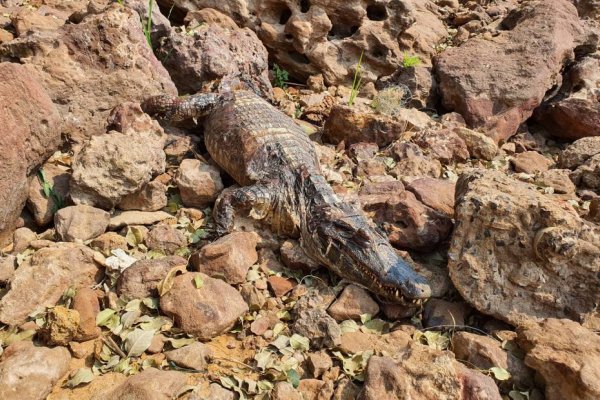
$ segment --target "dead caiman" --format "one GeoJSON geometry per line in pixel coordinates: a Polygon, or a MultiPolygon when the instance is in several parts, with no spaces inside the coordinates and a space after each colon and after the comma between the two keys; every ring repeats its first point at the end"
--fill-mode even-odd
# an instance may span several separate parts
{"type": "Polygon", "coordinates": [[[361,286],[390,301],[427,298],[431,291],[427,281],[413,270],[409,264],[399,257],[387,239],[369,224],[367,217],[360,211],[338,198],[322,175],[315,148],[310,139],[292,119],[249,89],[222,89],[217,93],[196,94],[186,97],[156,96],[143,101],[142,108],[149,114],[170,122],[203,118],[205,144],[212,158],[242,186],[223,191],[215,203],[214,217],[219,234],[230,232],[233,228],[236,213],[245,212],[268,223],[280,235],[299,236],[301,245],[307,254],[340,276],[361,286]]]}

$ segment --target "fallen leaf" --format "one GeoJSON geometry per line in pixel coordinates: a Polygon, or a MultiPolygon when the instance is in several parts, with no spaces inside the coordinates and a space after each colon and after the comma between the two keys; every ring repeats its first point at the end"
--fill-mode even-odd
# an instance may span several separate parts
{"type": "Polygon", "coordinates": [[[127,352],[128,357],[133,356],[140,356],[150,345],[155,332],[151,330],[136,329],[130,333],[124,341],[124,347],[127,352]]]}

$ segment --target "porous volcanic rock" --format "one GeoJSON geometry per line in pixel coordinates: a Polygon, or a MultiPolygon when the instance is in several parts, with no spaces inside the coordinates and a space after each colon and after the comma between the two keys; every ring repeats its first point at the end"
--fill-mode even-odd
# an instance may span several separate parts
{"type": "Polygon", "coordinates": [[[139,101],[141,96],[164,94],[177,95],[177,91],[167,72],[154,55],[144,35],[139,14],[128,7],[124,7],[115,2],[101,12],[88,14],[78,23],[67,24],[56,30],[35,31],[0,46],[0,54],[19,60],[26,69],[36,71],[64,121],[63,133],[78,141],[90,136],[104,133],[105,121],[113,107],[125,101],[139,101]]]}
{"type": "Polygon", "coordinates": [[[29,182],[28,177],[35,173],[36,167],[46,160],[59,145],[61,120],[57,110],[50,98],[39,81],[39,77],[22,65],[10,63],[0,63],[0,105],[3,111],[0,117],[0,134],[2,145],[0,149],[0,204],[0,246],[9,240],[27,198],[29,182]]]}
{"type": "Polygon", "coordinates": [[[305,79],[312,75],[323,74],[326,85],[333,85],[351,82],[359,59],[364,49],[361,65],[364,83],[374,81],[379,77],[391,74],[403,63],[404,50],[418,54],[424,63],[428,63],[437,43],[447,35],[443,23],[437,16],[436,6],[429,1],[419,0],[385,0],[367,3],[357,0],[344,1],[316,0],[295,2],[282,0],[255,1],[239,0],[225,2],[213,0],[175,0],[167,3],[185,11],[200,10],[207,7],[215,9],[231,17],[238,25],[252,29],[267,48],[275,61],[297,79],[305,79]]]}
{"type": "Polygon", "coordinates": [[[515,134],[519,125],[531,116],[533,111],[542,101],[548,90],[560,83],[561,69],[568,63],[574,61],[574,48],[587,44],[588,49],[592,49],[597,45],[588,35],[584,23],[580,21],[575,6],[568,0],[538,0],[526,2],[511,12],[501,23],[498,33],[490,37],[479,35],[468,40],[460,46],[449,48],[438,56],[436,62],[436,72],[443,104],[446,109],[459,112],[471,128],[481,128],[498,142],[515,134]],[[527,49],[523,49],[523,43],[527,43],[527,49]]]}
{"type": "Polygon", "coordinates": [[[462,297],[480,311],[515,325],[528,321],[551,317],[583,320],[587,314],[595,310],[600,298],[600,227],[581,219],[573,208],[566,203],[559,202],[538,192],[535,186],[517,181],[497,171],[474,170],[460,176],[457,186],[455,215],[456,223],[449,251],[449,269],[451,278],[462,297]]]}

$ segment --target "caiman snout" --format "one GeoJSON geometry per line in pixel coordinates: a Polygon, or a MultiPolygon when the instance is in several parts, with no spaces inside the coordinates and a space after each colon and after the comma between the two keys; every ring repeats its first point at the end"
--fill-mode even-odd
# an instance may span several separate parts
{"type": "Polygon", "coordinates": [[[423,299],[431,296],[431,289],[426,279],[416,273],[405,261],[399,259],[389,271],[385,278],[385,285],[399,288],[403,297],[410,299],[423,299]]]}

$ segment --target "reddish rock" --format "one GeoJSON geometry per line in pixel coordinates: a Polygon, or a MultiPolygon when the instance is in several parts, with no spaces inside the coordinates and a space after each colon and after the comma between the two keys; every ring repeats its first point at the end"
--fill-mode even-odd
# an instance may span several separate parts
{"type": "Polygon", "coordinates": [[[457,162],[465,162],[470,156],[466,142],[458,135],[454,131],[447,129],[437,130],[429,129],[416,133],[410,140],[421,147],[425,153],[444,164],[449,164],[457,162]]]}
{"type": "Polygon", "coordinates": [[[322,377],[323,374],[333,367],[333,363],[331,358],[326,352],[322,351],[321,352],[309,354],[307,361],[308,367],[313,377],[318,379],[322,377]]]}
{"type": "Polygon", "coordinates": [[[4,400],[45,399],[50,393],[55,384],[69,371],[69,365],[71,358],[68,350],[63,347],[48,348],[35,346],[31,341],[19,341],[7,347],[4,351],[0,367],[0,397],[4,400]]]}
{"type": "Polygon", "coordinates": [[[185,273],[174,278],[173,287],[160,300],[160,307],[163,312],[174,319],[176,325],[185,332],[203,339],[209,339],[227,331],[237,322],[239,317],[248,311],[248,307],[237,290],[221,280],[212,278],[202,273],[185,273]],[[196,287],[195,280],[200,279],[202,283],[200,287],[196,287]]]}
{"type": "Polygon", "coordinates": [[[423,312],[423,325],[428,328],[437,327],[460,326],[464,325],[470,309],[462,302],[459,303],[451,302],[439,299],[430,299],[425,305],[423,312]]]}
{"type": "Polygon", "coordinates": [[[96,324],[96,316],[100,311],[100,307],[96,291],[89,288],[82,288],[76,291],[76,294],[73,299],[73,309],[79,313],[80,320],[75,337],[76,341],[85,341],[93,339],[99,336],[100,329],[96,324]]]}
{"type": "Polygon", "coordinates": [[[558,165],[563,168],[570,169],[575,169],[584,164],[587,160],[600,153],[600,136],[596,136],[594,137],[588,137],[576,140],[560,153],[558,159],[558,165]]]}
{"type": "Polygon", "coordinates": [[[148,234],[145,241],[148,248],[154,250],[161,250],[168,254],[172,254],[177,250],[188,245],[188,241],[184,234],[173,226],[166,224],[158,224],[151,229],[148,234]]]}
{"type": "Polygon", "coordinates": [[[185,159],[180,164],[175,181],[180,191],[182,201],[186,206],[202,208],[215,201],[223,186],[220,175],[219,170],[213,166],[195,159],[185,159]]]}
{"type": "Polygon", "coordinates": [[[448,237],[452,228],[452,220],[444,214],[438,212],[418,201],[413,193],[400,189],[400,182],[387,182],[366,184],[361,190],[359,199],[363,209],[387,234],[390,241],[398,247],[408,249],[425,249],[433,247],[448,237]]]}
{"type": "MultiPolygon", "coordinates": [[[[174,398],[187,383],[187,374],[177,371],[165,371],[154,368],[148,368],[137,374],[130,376],[122,383],[113,389],[98,396],[93,400],[110,400],[131,398],[132,395],[139,399],[158,400],[169,399],[174,398]]],[[[114,387],[114,384],[110,386],[114,387]]]]}
{"type": "Polygon", "coordinates": [[[423,178],[414,180],[407,185],[407,189],[415,194],[416,198],[424,204],[451,217],[454,215],[455,189],[455,183],[445,180],[429,178],[423,178]]]}
{"type": "Polygon", "coordinates": [[[374,317],[379,311],[379,305],[374,301],[366,290],[356,285],[347,285],[344,289],[339,297],[328,309],[328,313],[339,322],[349,319],[360,320],[363,314],[368,314],[374,317]]]}
{"type": "Polygon", "coordinates": [[[573,399],[592,400],[600,397],[600,336],[573,321],[564,319],[547,319],[538,324],[528,324],[518,329],[518,343],[526,352],[525,363],[539,374],[546,386],[545,390],[546,400],[573,399]]]}
{"type": "Polygon", "coordinates": [[[528,151],[526,152],[520,153],[515,156],[510,160],[516,172],[523,172],[529,174],[534,174],[540,172],[547,171],[554,162],[539,153],[535,151],[528,151]]]}
{"type": "Polygon", "coordinates": [[[13,234],[13,247],[12,252],[15,254],[19,253],[27,249],[33,241],[37,240],[37,234],[28,228],[27,227],[23,227],[15,230],[13,234]]]}
{"type": "Polygon", "coordinates": [[[297,285],[295,282],[290,279],[285,278],[273,275],[268,278],[267,279],[269,286],[273,293],[277,297],[282,297],[291,290],[297,285]]]}
{"type": "Polygon", "coordinates": [[[588,57],[578,62],[566,75],[561,90],[556,96],[544,103],[536,112],[536,119],[555,136],[570,139],[577,139],[590,136],[597,136],[600,123],[600,102],[598,101],[600,80],[600,59],[588,57]]]}
{"type": "Polygon", "coordinates": [[[211,348],[207,345],[199,342],[194,343],[180,348],[165,352],[166,357],[168,361],[172,362],[181,367],[196,370],[205,370],[213,355],[211,348]]]}
{"type": "Polygon", "coordinates": [[[329,381],[324,381],[316,379],[301,379],[297,390],[301,393],[302,399],[307,400],[328,400],[332,397],[334,389],[333,382],[329,381]]]}
{"type": "Polygon", "coordinates": [[[109,224],[110,218],[110,214],[104,210],[84,205],[77,205],[64,208],[58,211],[54,216],[55,227],[58,235],[65,242],[84,241],[94,238],[104,233],[109,224]]]}
{"type": "Polygon", "coordinates": [[[121,273],[117,281],[117,292],[119,296],[123,296],[128,299],[139,299],[147,297],[157,297],[156,286],[167,274],[172,268],[187,265],[187,260],[178,256],[170,256],[151,260],[140,260],[136,262],[121,273]]]}
{"type": "Polygon", "coordinates": [[[297,390],[288,382],[277,382],[274,386],[272,393],[272,400],[304,400],[302,394],[297,390]]]}
{"type": "Polygon", "coordinates": [[[570,172],[569,170],[559,169],[552,169],[540,172],[535,178],[535,184],[545,187],[549,187],[553,189],[554,193],[561,194],[571,194],[575,193],[576,187],[570,178],[569,174],[570,172]]]}
{"type": "Polygon", "coordinates": [[[47,183],[52,185],[54,195],[46,197],[39,178],[36,177],[30,181],[27,203],[27,207],[33,216],[36,223],[40,226],[44,226],[53,221],[54,213],[58,210],[58,206],[55,196],[64,202],[68,201],[70,174],[67,167],[63,166],[47,163],[42,166],[41,170],[47,183]]]}
{"type": "Polygon", "coordinates": [[[450,47],[436,58],[436,71],[444,108],[461,113],[470,127],[483,129],[497,141],[508,138],[516,132],[519,125],[530,117],[533,111],[542,101],[547,91],[559,82],[560,72],[564,65],[574,60],[574,49],[586,43],[591,44],[592,40],[587,38],[585,29],[572,2],[565,0],[540,0],[524,3],[503,20],[499,34],[491,37],[475,36],[458,47],[450,47]],[[487,68],[471,68],[485,59],[487,68]],[[528,43],[527,51],[523,51],[522,43],[528,43]]]}
{"type": "Polygon", "coordinates": [[[155,180],[148,183],[137,192],[128,195],[122,198],[117,207],[123,210],[157,211],[167,206],[168,201],[167,198],[167,186],[156,180],[155,180]]]}
{"type": "Polygon", "coordinates": [[[60,145],[60,118],[58,112],[51,99],[39,83],[39,78],[22,65],[10,63],[0,63],[0,104],[4,111],[0,119],[2,146],[0,153],[0,203],[4,206],[0,207],[0,246],[8,242],[28,195],[29,187],[29,177],[35,173],[35,169],[60,145]]]}
{"type": "Polygon", "coordinates": [[[390,172],[391,174],[399,179],[406,177],[425,177],[440,178],[442,171],[442,166],[439,160],[435,159],[429,155],[424,153],[422,149],[414,143],[404,142],[395,142],[390,148],[389,153],[396,163],[390,172]]]}
{"type": "Polygon", "coordinates": [[[230,284],[238,284],[245,281],[249,268],[258,261],[258,255],[256,249],[258,238],[256,234],[247,232],[235,232],[226,235],[214,242],[206,245],[191,256],[190,262],[194,270],[201,272],[213,277],[218,277],[223,279],[230,284]]]}

